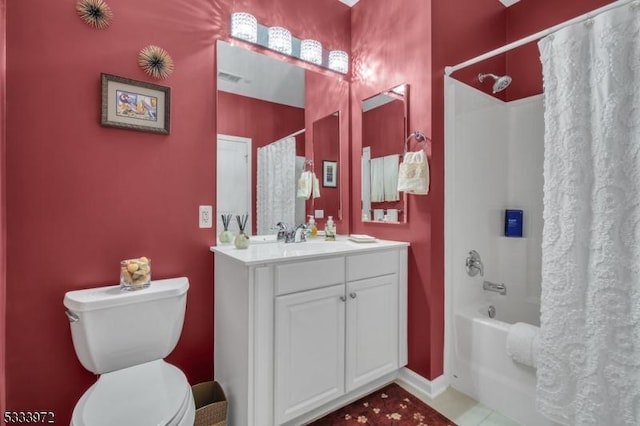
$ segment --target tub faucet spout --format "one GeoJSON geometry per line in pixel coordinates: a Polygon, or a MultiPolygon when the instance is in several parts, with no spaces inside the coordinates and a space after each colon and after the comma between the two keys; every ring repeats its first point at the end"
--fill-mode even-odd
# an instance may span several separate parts
{"type": "Polygon", "coordinates": [[[483,281],[483,289],[488,291],[497,292],[501,295],[506,295],[507,292],[506,285],[502,283],[495,283],[487,281],[483,281]]]}

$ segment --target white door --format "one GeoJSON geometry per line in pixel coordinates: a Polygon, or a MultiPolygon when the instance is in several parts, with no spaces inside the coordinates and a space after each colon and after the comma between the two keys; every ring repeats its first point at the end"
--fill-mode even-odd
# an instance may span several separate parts
{"type": "Polygon", "coordinates": [[[216,183],[217,189],[216,206],[217,234],[223,229],[221,214],[233,214],[230,229],[235,235],[238,231],[235,215],[249,214],[245,231],[248,235],[252,235],[252,222],[253,214],[251,206],[251,139],[219,134],[217,138],[217,164],[216,183]]]}
{"type": "Polygon", "coordinates": [[[348,392],[364,384],[393,371],[398,368],[398,280],[397,273],[383,276],[347,283],[347,325],[346,388],[348,392]]]}
{"type": "Polygon", "coordinates": [[[275,424],[281,424],[336,398],[344,393],[345,300],[344,284],[330,287],[276,297],[275,363],[275,424]]]}

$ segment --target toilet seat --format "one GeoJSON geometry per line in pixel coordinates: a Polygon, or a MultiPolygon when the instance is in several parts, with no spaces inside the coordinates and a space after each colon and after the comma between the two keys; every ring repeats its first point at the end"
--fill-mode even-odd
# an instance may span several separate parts
{"type": "Polygon", "coordinates": [[[86,391],[75,406],[72,417],[71,426],[168,426],[194,424],[195,408],[190,386],[184,374],[176,367],[161,360],[151,362],[103,374],[99,377],[97,382],[86,391]]]}

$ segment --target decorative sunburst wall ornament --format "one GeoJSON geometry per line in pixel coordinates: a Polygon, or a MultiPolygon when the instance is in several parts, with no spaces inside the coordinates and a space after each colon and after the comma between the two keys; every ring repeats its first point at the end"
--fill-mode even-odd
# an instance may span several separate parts
{"type": "Polygon", "coordinates": [[[76,7],[77,12],[83,21],[89,25],[96,28],[101,29],[107,28],[111,23],[113,15],[111,10],[107,3],[102,0],[78,0],[76,7]]]}
{"type": "Polygon", "coordinates": [[[160,47],[153,45],[149,45],[141,50],[138,57],[138,62],[141,68],[148,74],[157,79],[166,79],[173,71],[174,67],[172,58],[167,51],[160,47]]]}

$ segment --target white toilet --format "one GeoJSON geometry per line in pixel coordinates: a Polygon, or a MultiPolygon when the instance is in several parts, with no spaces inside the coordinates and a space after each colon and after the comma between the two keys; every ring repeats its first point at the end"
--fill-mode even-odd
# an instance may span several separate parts
{"type": "Polygon", "coordinates": [[[77,357],[87,370],[100,375],[97,381],[83,395],[74,407],[71,426],[193,426],[195,414],[195,406],[190,386],[183,372],[163,360],[175,347],[181,333],[186,307],[186,295],[189,285],[188,278],[180,278],[152,281],[150,287],[135,291],[121,291],[119,286],[113,286],[66,292],[64,302],[71,325],[72,338],[77,357]]]}

